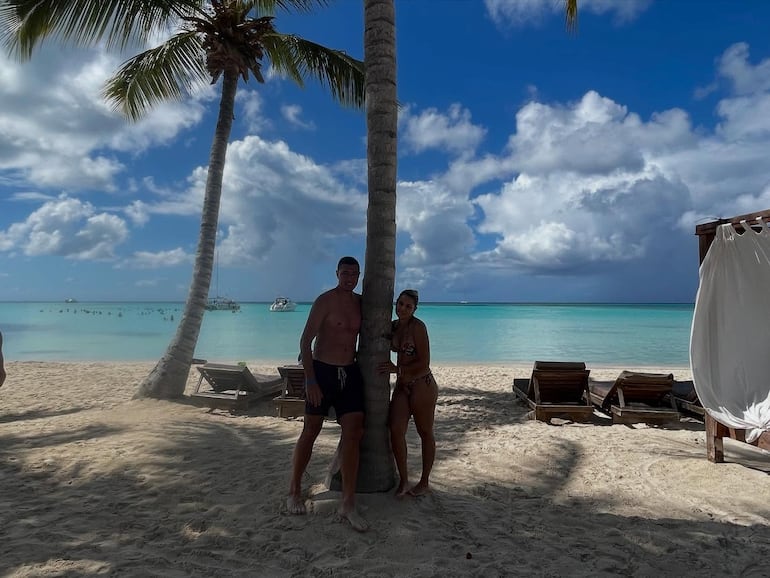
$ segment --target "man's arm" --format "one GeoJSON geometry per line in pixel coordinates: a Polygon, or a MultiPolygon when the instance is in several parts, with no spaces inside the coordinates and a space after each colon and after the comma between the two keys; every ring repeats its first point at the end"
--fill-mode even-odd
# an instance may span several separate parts
{"type": "Polygon", "coordinates": [[[306,399],[314,406],[320,405],[322,396],[320,388],[317,384],[313,366],[312,345],[313,340],[317,337],[324,319],[326,306],[323,294],[313,303],[300,340],[300,354],[305,376],[306,399]]]}

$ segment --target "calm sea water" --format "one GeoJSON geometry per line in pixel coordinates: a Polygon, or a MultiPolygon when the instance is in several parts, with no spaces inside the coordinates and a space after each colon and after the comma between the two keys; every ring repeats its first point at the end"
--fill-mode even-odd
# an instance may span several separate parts
{"type": "MultiPolygon", "coordinates": [[[[590,304],[420,304],[418,315],[428,326],[433,361],[449,363],[496,363],[531,362],[535,360],[580,360],[599,365],[650,365],[687,366],[690,328],[693,312],[693,304],[618,305],[590,304]]],[[[176,329],[184,305],[179,303],[0,303],[0,329],[4,336],[4,353],[7,360],[115,361],[120,360],[156,360],[163,354],[176,329]]],[[[210,361],[232,362],[244,360],[289,362],[296,359],[299,339],[311,304],[299,304],[295,312],[269,313],[268,303],[246,303],[239,312],[217,311],[206,313],[195,355],[210,361]]]]}

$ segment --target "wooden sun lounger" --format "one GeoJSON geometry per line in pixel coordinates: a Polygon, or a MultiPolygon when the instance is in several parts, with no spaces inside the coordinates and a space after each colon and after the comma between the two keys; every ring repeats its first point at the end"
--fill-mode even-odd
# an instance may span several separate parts
{"type": "Polygon", "coordinates": [[[280,395],[273,399],[279,417],[295,417],[304,415],[305,405],[305,382],[304,369],[302,365],[288,365],[277,367],[282,380],[282,390],[280,395]]]}
{"type": "Polygon", "coordinates": [[[587,421],[593,417],[593,409],[588,396],[588,378],[590,372],[582,362],[559,362],[535,361],[531,377],[523,379],[513,379],[513,393],[530,407],[529,418],[548,422],[554,417],[560,417],[578,421],[587,421]]]}
{"type": "Polygon", "coordinates": [[[685,381],[674,381],[672,388],[672,397],[678,409],[682,412],[693,414],[702,418],[705,414],[704,409],[699,400],[692,379],[685,381]]]}
{"type": "Polygon", "coordinates": [[[199,405],[215,409],[227,409],[231,411],[246,410],[250,403],[262,398],[268,397],[280,391],[282,380],[280,376],[255,375],[245,366],[210,363],[197,367],[200,375],[195,391],[190,395],[193,402],[199,405]],[[201,391],[201,386],[204,380],[211,386],[210,390],[201,391]]]}
{"type": "Polygon", "coordinates": [[[680,415],[672,394],[672,390],[674,383],[673,374],[642,373],[622,371],[615,381],[597,381],[591,380],[589,384],[590,398],[593,404],[612,417],[613,423],[655,423],[678,422],[680,415]]]}

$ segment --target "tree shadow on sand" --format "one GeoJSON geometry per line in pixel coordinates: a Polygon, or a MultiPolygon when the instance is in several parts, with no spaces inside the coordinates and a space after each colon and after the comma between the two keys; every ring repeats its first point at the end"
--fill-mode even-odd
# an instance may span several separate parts
{"type": "Polygon", "coordinates": [[[73,407],[55,410],[45,409],[37,409],[19,413],[12,413],[0,415],[0,423],[9,423],[19,421],[43,419],[51,417],[71,414],[90,409],[87,407],[73,407]]]}
{"type": "MultiPolygon", "coordinates": [[[[94,422],[74,430],[56,422],[23,438],[0,435],[0,469],[6,515],[3,520],[4,539],[0,543],[0,575],[88,575],[290,576],[439,576],[684,575],[763,575],[770,548],[770,532],[765,524],[740,524],[699,514],[690,519],[625,517],[611,512],[618,504],[616,495],[571,496],[564,490],[584,456],[576,443],[561,438],[515,474],[499,468],[466,482],[468,476],[449,477],[428,497],[398,503],[391,495],[361,495],[359,499],[374,527],[369,533],[358,535],[324,515],[287,516],[283,507],[290,458],[301,424],[263,415],[252,417],[206,416],[186,407],[176,421],[165,416],[180,412],[173,404],[134,402],[125,406],[126,415],[138,410],[153,412],[146,421],[107,427],[94,422]],[[30,449],[44,449],[54,460],[42,476],[32,462],[41,456],[30,449]],[[93,462],[80,459],[72,443],[94,443],[93,462]]],[[[473,393],[467,394],[468,420],[484,418],[487,426],[514,422],[526,413],[505,394],[478,399],[473,393]],[[505,403],[512,408],[502,415],[498,403],[505,403]]],[[[324,428],[306,480],[320,482],[340,434],[336,427],[324,428]]],[[[466,416],[451,424],[451,435],[461,436],[466,416]]],[[[770,516],[770,504],[752,513],[755,517],[770,516]]]]}

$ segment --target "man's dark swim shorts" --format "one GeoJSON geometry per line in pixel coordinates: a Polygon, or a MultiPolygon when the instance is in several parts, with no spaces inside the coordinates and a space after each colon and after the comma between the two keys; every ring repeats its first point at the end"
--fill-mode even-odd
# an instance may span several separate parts
{"type": "Polygon", "coordinates": [[[337,418],[347,413],[364,411],[363,379],[360,369],[356,363],[346,366],[336,366],[313,360],[315,376],[322,393],[321,405],[314,407],[306,400],[305,414],[327,416],[330,407],[334,407],[337,418]]]}

